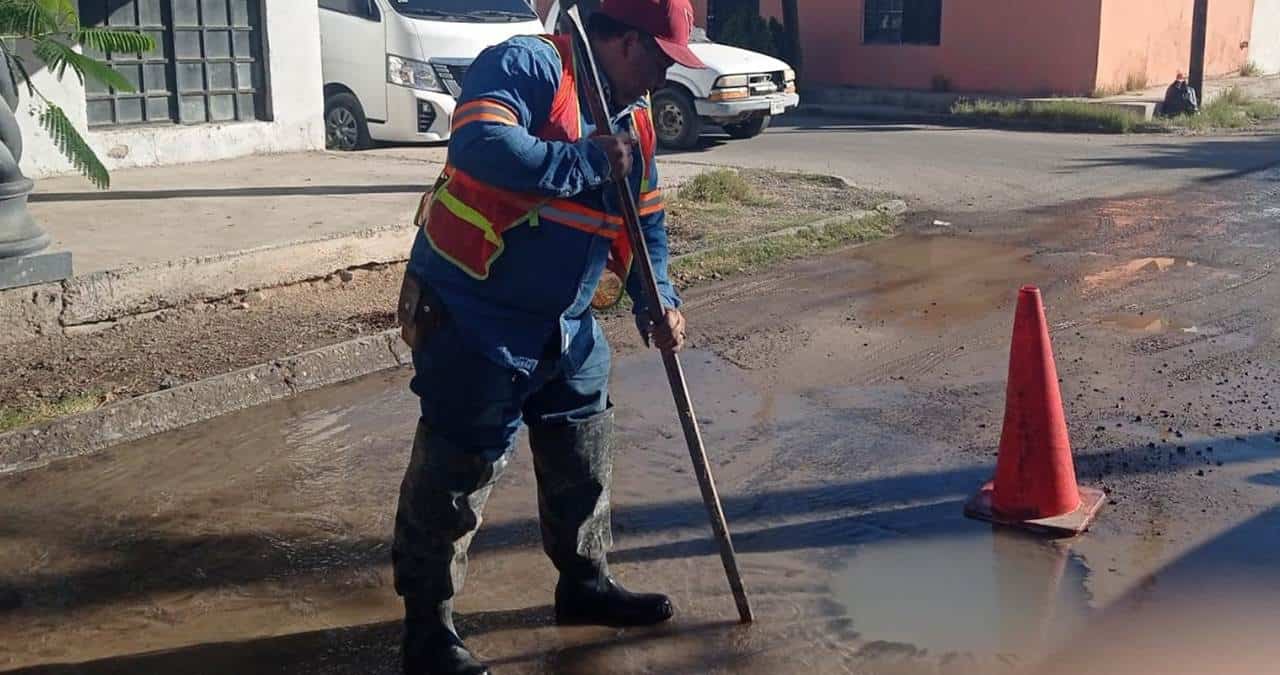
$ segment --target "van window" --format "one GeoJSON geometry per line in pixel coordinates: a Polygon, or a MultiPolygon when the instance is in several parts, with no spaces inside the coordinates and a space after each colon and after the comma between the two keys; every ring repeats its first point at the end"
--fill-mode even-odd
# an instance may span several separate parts
{"type": "Polygon", "coordinates": [[[319,7],[325,9],[345,14],[374,19],[378,18],[377,10],[372,0],[318,0],[319,7]]]}
{"type": "Polygon", "coordinates": [[[412,17],[465,22],[505,22],[537,20],[537,16],[525,0],[390,0],[390,4],[397,12],[412,17]]]}

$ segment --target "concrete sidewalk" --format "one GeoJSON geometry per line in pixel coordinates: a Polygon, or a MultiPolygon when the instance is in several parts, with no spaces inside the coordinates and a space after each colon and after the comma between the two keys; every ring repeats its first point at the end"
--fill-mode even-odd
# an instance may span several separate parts
{"type": "MultiPolygon", "coordinates": [[[[200,164],[115,171],[111,191],[98,191],[78,176],[38,180],[31,202],[32,215],[54,237],[53,249],[72,251],[76,275],[228,253],[288,243],[321,239],[378,228],[407,227],[422,193],[437,178],[445,159],[445,148],[429,146],[378,149],[354,153],[314,153],[250,157],[200,164]]],[[[663,182],[673,186],[707,169],[663,162],[663,182]]]]}
{"type": "Polygon", "coordinates": [[[78,176],[38,180],[30,209],[36,220],[54,237],[53,248],[71,251],[76,275],[253,249],[278,244],[318,239],[380,227],[407,226],[423,190],[432,182],[442,166],[443,150],[425,148],[391,154],[380,151],[346,154],[315,153],[252,157],[191,165],[115,171],[111,191],[98,191],[78,176]]]}

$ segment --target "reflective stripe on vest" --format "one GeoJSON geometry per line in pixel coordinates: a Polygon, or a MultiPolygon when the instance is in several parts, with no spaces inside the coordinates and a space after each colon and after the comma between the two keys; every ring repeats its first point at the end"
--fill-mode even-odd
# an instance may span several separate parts
{"type": "Polygon", "coordinates": [[[646,94],[646,107],[633,110],[632,115],[632,127],[636,132],[641,148],[646,150],[642,153],[645,159],[640,189],[641,193],[646,193],[653,190],[653,173],[655,168],[657,138],[652,119],[651,102],[646,94]]]}
{"type": "Polygon", "coordinates": [[[473,122],[490,122],[502,124],[509,126],[515,126],[519,124],[518,116],[512,109],[500,102],[489,99],[479,99],[460,106],[455,110],[450,129],[455,132],[461,127],[473,122]]]}
{"type": "Polygon", "coordinates": [[[616,239],[623,230],[623,223],[597,212],[584,213],[568,210],[569,203],[559,200],[542,205],[538,210],[539,217],[551,218],[556,222],[581,231],[611,239],[616,239]]]}
{"type": "Polygon", "coordinates": [[[642,216],[650,215],[658,212],[664,209],[664,203],[662,194],[660,190],[655,190],[641,195],[638,205],[639,214],[642,216]]]}

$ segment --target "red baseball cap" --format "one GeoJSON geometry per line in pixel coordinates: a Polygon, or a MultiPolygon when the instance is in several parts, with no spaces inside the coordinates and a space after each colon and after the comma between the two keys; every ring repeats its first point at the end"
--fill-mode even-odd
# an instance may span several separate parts
{"type": "Polygon", "coordinates": [[[691,68],[699,69],[708,67],[689,49],[689,40],[694,24],[694,14],[690,0],[602,0],[599,11],[615,20],[651,35],[663,51],[678,64],[691,68]]]}

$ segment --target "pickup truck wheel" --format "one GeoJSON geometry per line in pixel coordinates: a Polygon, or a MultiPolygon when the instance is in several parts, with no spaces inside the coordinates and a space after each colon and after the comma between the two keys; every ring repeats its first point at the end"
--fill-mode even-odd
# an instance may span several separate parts
{"type": "Polygon", "coordinates": [[[761,115],[739,123],[724,125],[723,128],[728,135],[736,139],[747,139],[752,138],[761,134],[768,128],[771,121],[771,116],[767,115],[761,115]]]}
{"type": "Polygon", "coordinates": [[[660,146],[678,149],[690,149],[696,146],[701,132],[701,121],[690,98],[682,92],[674,89],[663,89],[654,94],[652,100],[652,110],[656,133],[660,146]]]}
{"type": "Polygon", "coordinates": [[[372,145],[367,123],[362,107],[355,96],[346,92],[339,92],[327,98],[325,108],[326,146],[332,150],[350,151],[368,148],[372,145]]]}

